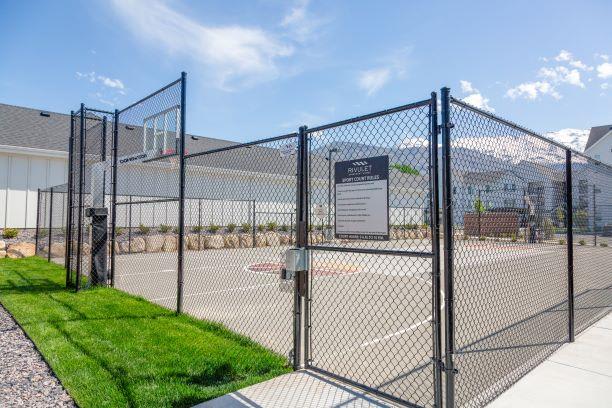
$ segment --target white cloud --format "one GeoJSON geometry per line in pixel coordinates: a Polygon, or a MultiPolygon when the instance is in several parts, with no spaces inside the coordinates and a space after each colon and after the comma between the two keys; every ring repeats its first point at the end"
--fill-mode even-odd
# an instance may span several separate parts
{"type": "Polygon", "coordinates": [[[464,80],[460,81],[461,88],[463,93],[470,94],[461,100],[477,108],[487,110],[491,112],[495,112],[495,109],[489,105],[489,99],[485,97],[481,94],[479,90],[474,87],[471,82],[464,80]]]}
{"type": "Polygon", "coordinates": [[[134,35],[153,46],[161,49],[169,55],[180,54],[192,58],[208,68],[208,72],[217,87],[228,90],[276,78],[281,74],[277,64],[279,59],[293,54],[294,50],[292,46],[282,43],[269,33],[261,29],[235,25],[221,26],[209,26],[201,24],[188,16],[174,10],[164,0],[113,0],[111,4],[120,17],[125,21],[126,28],[132,31],[134,35]]]}
{"type": "Polygon", "coordinates": [[[552,68],[542,67],[538,73],[539,77],[545,78],[555,84],[560,83],[565,83],[577,86],[584,88],[585,86],[581,79],[580,72],[576,69],[569,69],[563,66],[559,66],[552,68]]]}
{"type": "Polygon", "coordinates": [[[606,62],[603,63],[597,66],[597,70],[598,76],[599,78],[606,79],[612,77],[612,63],[606,62]]]}
{"type": "Polygon", "coordinates": [[[280,24],[283,28],[289,30],[291,38],[299,42],[305,42],[314,38],[316,38],[321,26],[327,22],[327,20],[319,17],[310,12],[308,8],[311,0],[296,0],[293,6],[283,18],[280,24]]]}
{"type": "Polygon", "coordinates": [[[391,76],[391,70],[387,68],[379,68],[363,71],[361,72],[358,79],[358,83],[361,88],[366,91],[367,95],[372,95],[380,89],[390,80],[391,76]]]}
{"type": "Polygon", "coordinates": [[[95,72],[83,73],[77,71],[76,74],[79,79],[85,79],[89,81],[90,82],[95,83],[96,81],[96,76],[95,72]]]}
{"type": "Polygon", "coordinates": [[[117,89],[122,90],[125,88],[123,83],[122,81],[118,79],[114,79],[100,75],[98,75],[97,78],[102,84],[108,87],[117,89]]]}
{"type": "Polygon", "coordinates": [[[601,89],[605,90],[609,89],[610,86],[609,83],[603,83],[600,85],[601,89]]]}
{"type": "Polygon", "coordinates": [[[546,137],[564,145],[572,148],[579,151],[583,151],[587,141],[590,130],[586,129],[577,129],[567,128],[556,131],[553,131],[545,133],[546,137]]]}
{"type": "Polygon", "coordinates": [[[593,67],[587,65],[581,61],[574,58],[573,54],[566,50],[561,50],[560,52],[554,59],[559,62],[567,62],[570,66],[586,71],[592,71],[593,67]]]}
{"type": "Polygon", "coordinates": [[[464,80],[460,80],[460,84],[461,86],[462,92],[467,93],[473,93],[478,92],[474,87],[473,89],[472,83],[468,81],[464,80]]]}
{"type": "Polygon", "coordinates": [[[506,96],[515,99],[521,97],[528,99],[533,100],[537,99],[540,95],[549,95],[556,99],[560,99],[562,97],[549,82],[545,81],[535,81],[533,82],[526,82],[519,85],[515,87],[510,89],[506,92],[506,96]]]}

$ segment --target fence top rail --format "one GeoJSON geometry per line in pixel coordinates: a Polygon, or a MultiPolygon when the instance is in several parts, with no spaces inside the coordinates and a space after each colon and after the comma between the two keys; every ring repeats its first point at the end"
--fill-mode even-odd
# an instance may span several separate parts
{"type": "Polygon", "coordinates": [[[400,106],[368,114],[355,117],[348,119],[335,122],[328,124],[310,128],[305,131],[308,133],[312,133],[325,130],[331,128],[349,124],[382,116],[394,113],[425,106],[429,105],[431,102],[431,98],[424,100],[413,103],[400,106]]]}
{"type": "Polygon", "coordinates": [[[166,85],[154,92],[146,96],[126,107],[118,111],[119,115],[120,114],[135,106],[144,101],[160,93],[181,82],[182,78],[178,78],[178,79],[166,85]]]}
{"type": "Polygon", "coordinates": [[[258,145],[272,142],[287,139],[298,137],[296,132],[269,138],[243,143],[235,144],[231,145],[190,154],[184,156],[186,159],[195,157],[227,151],[241,148],[245,148],[258,145]]]}
{"type": "Polygon", "coordinates": [[[85,107],[86,111],[87,111],[104,114],[107,115],[114,115],[114,112],[107,111],[95,108],[91,108],[85,107]]]}
{"type": "Polygon", "coordinates": [[[530,135],[564,150],[571,151],[573,155],[578,155],[593,162],[598,165],[602,165],[612,169],[612,167],[587,155],[586,155],[560,143],[545,137],[531,130],[489,112],[482,110],[452,96],[450,98],[451,102],[462,107],[487,117],[488,118],[515,129],[530,135]]]}

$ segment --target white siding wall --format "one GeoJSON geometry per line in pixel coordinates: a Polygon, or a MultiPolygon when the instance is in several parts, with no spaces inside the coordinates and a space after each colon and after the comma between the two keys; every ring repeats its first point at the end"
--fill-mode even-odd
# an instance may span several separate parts
{"type": "Polygon", "coordinates": [[[67,158],[58,158],[56,154],[46,156],[39,153],[34,155],[0,152],[0,228],[36,228],[37,188],[44,188],[65,183],[67,179],[67,158]]]}

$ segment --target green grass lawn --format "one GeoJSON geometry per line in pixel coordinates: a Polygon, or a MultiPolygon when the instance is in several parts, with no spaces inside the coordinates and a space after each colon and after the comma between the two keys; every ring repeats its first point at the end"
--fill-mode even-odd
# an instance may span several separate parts
{"type": "Polygon", "coordinates": [[[219,325],[180,315],[144,300],[110,288],[96,288],[75,293],[64,289],[65,275],[64,269],[39,258],[17,259],[0,259],[0,302],[15,318],[34,342],[70,394],[80,407],[180,407],[189,406],[290,371],[284,358],[269,351],[249,340],[233,333],[219,325]]]}

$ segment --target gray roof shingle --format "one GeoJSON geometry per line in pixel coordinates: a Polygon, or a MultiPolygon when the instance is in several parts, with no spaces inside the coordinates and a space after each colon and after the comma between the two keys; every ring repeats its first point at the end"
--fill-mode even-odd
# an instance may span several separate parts
{"type": "Polygon", "coordinates": [[[612,131],[612,125],[606,125],[602,126],[592,127],[590,131],[589,137],[586,144],[585,149],[586,150],[598,141],[609,132],[612,131]]]}

